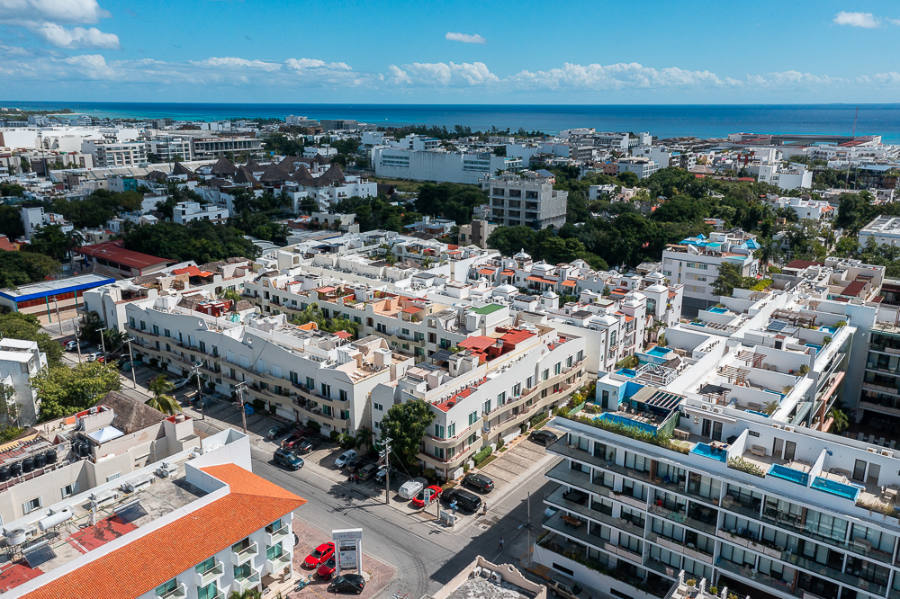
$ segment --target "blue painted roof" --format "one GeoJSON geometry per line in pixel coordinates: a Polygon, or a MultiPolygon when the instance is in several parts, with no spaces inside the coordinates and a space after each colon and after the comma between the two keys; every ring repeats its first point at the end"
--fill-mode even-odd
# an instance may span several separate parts
{"type": "Polygon", "coordinates": [[[92,275],[84,275],[77,277],[52,281],[48,281],[22,286],[16,290],[8,289],[0,291],[0,296],[16,303],[38,299],[47,298],[67,293],[90,289],[109,284],[114,283],[116,279],[92,275]]]}

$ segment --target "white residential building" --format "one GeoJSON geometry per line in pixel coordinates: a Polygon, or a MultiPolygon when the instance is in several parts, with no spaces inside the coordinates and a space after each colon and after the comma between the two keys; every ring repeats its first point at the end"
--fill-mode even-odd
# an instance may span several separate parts
{"type": "Polygon", "coordinates": [[[498,171],[518,169],[522,167],[522,159],[497,156],[490,152],[455,152],[432,150],[417,150],[389,147],[374,147],[371,154],[372,162],[378,177],[457,183],[478,184],[483,177],[493,175],[498,171]]]}
{"type": "Polygon", "coordinates": [[[0,394],[0,401],[5,401],[6,406],[0,406],[0,418],[6,425],[29,426],[37,421],[39,406],[37,391],[31,385],[30,380],[48,366],[46,355],[39,350],[37,342],[4,337],[0,339],[0,386],[4,386],[4,393],[0,394]]]}
{"type": "Polygon", "coordinates": [[[751,173],[754,169],[758,173],[757,177],[759,182],[775,185],[784,190],[789,190],[801,188],[807,189],[812,187],[812,183],[813,173],[802,165],[792,164],[787,166],[783,166],[777,163],[763,163],[756,166],[756,169],[751,168],[751,173]]]}
{"type": "Polygon", "coordinates": [[[25,233],[24,237],[29,240],[33,234],[43,226],[58,225],[64,233],[71,232],[75,227],[70,223],[60,214],[50,212],[46,212],[42,206],[35,207],[21,207],[20,214],[25,233]]]}
{"type": "Polygon", "coordinates": [[[617,163],[617,169],[618,173],[631,172],[635,174],[639,179],[643,179],[653,174],[660,168],[659,164],[647,157],[636,156],[619,159],[617,163]]]}
{"type": "Polygon", "coordinates": [[[491,208],[490,217],[492,221],[505,226],[525,225],[539,230],[551,226],[559,228],[566,223],[566,217],[568,192],[554,190],[555,178],[548,173],[544,174],[531,171],[526,171],[521,174],[507,174],[485,178],[480,185],[489,195],[491,208]]]}
{"type": "Polygon", "coordinates": [[[882,215],[877,217],[859,231],[858,238],[860,246],[864,247],[868,245],[870,240],[878,246],[896,246],[900,245],[900,217],[895,217],[886,215],[882,215]]]}
{"type": "Polygon", "coordinates": [[[139,167],[147,164],[147,144],[143,141],[136,141],[114,142],[103,140],[84,140],[82,148],[83,152],[92,156],[93,164],[98,167],[139,167]]]}
{"type": "Polygon", "coordinates": [[[222,223],[228,220],[229,216],[229,212],[227,208],[218,206],[211,204],[203,204],[193,201],[184,201],[175,205],[173,212],[173,221],[180,224],[183,224],[199,220],[207,220],[216,223],[222,223]]]}
{"type": "Polygon", "coordinates": [[[830,203],[824,200],[817,200],[794,197],[779,197],[774,200],[773,204],[780,208],[786,208],[794,212],[799,220],[810,220],[821,221],[830,220],[835,216],[836,210],[830,203]]]}
{"type": "Polygon", "coordinates": [[[148,155],[152,154],[155,161],[162,162],[172,162],[176,161],[185,162],[193,160],[192,140],[190,137],[178,136],[161,136],[151,138],[147,143],[147,149],[148,155]]]}

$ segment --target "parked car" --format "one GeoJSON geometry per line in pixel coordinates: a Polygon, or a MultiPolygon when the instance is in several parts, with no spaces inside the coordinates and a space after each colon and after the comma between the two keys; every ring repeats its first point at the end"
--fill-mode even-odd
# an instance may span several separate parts
{"type": "Polygon", "coordinates": [[[469,473],[462,479],[462,485],[479,492],[484,493],[488,493],[494,489],[494,481],[489,477],[480,473],[469,473]]]}
{"type": "MultiPolygon", "coordinates": [[[[378,469],[374,476],[374,481],[379,484],[383,484],[387,475],[388,471],[387,466],[381,465],[378,469]]],[[[396,469],[392,468],[390,470],[390,475],[393,480],[397,480],[398,472],[396,469]]]]}
{"type": "Polygon", "coordinates": [[[327,589],[329,592],[344,593],[349,593],[360,594],[365,587],[365,579],[360,574],[347,574],[336,577],[328,586],[327,589]]]}
{"type": "Polygon", "coordinates": [[[578,595],[582,590],[580,586],[574,583],[564,582],[552,579],[546,582],[547,589],[562,599],[579,599],[578,595]]]}
{"type": "Polygon", "coordinates": [[[543,446],[548,446],[557,441],[559,436],[549,431],[541,430],[535,430],[530,433],[529,440],[543,446]]]}
{"type": "Polygon", "coordinates": [[[374,476],[378,468],[377,464],[373,463],[368,463],[359,468],[358,472],[358,476],[359,480],[368,480],[374,476]]]}
{"type": "Polygon", "coordinates": [[[269,440],[273,440],[285,435],[292,429],[289,425],[277,425],[270,427],[267,431],[266,436],[269,440]]]}
{"type": "Polygon", "coordinates": [[[457,509],[464,512],[475,513],[481,507],[482,501],[480,497],[463,489],[457,488],[453,488],[442,494],[442,502],[446,505],[450,506],[455,504],[457,509]]]}
{"type": "Polygon", "coordinates": [[[304,566],[311,569],[313,568],[317,568],[321,563],[326,562],[334,556],[335,550],[335,546],[333,542],[328,542],[320,545],[313,550],[304,560],[304,566]]]}
{"type": "Polygon", "coordinates": [[[358,457],[357,450],[350,449],[345,451],[341,454],[335,459],[335,466],[340,469],[344,468],[351,460],[358,457]]]}
{"type": "Polygon", "coordinates": [[[426,479],[422,478],[415,478],[407,481],[400,487],[399,492],[400,497],[406,500],[411,500],[424,488],[427,483],[426,479]]]}
{"type": "Polygon", "coordinates": [[[64,345],[64,349],[67,351],[76,351],[77,348],[78,350],[78,343],[74,340],[68,340],[64,345]]]}
{"type": "Polygon", "coordinates": [[[86,355],[85,358],[87,362],[91,362],[96,361],[102,363],[105,361],[102,352],[91,352],[86,355]]]}
{"type": "Polygon", "coordinates": [[[315,442],[309,439],[302,438],[295,444],[294,449],[297,453],[304,454],[311,452],[315,447],[315,442]]]}
{"type": "Polygon", "coordinates": [[[317,576],[325,580],[329,580],[334,574],[336,570],[336,558],[333,554],[326,562],[320,563],[316,572],[317,576]]]}
{"type": "Polygon", "coordinates": [[[352,457],[345,462],[344,469],[349,473],[355,473],[358,469],[364,465],[363,462],[362,457],[357,455],[352,457]]]}
{"type": "Polygon", "coordinates": [[[273,458],[275,463],[289,470],[298,470],[304,466],[304,460],[288,449],[280,448],[275,451],[273,458]]]}
{"type": "Polygon", "coordinates": [[[439,498],[443,490],[440,486],[435,485],[431,485],[421,490],[412,500],[413,506],[421,508],[430,504],[439,498]]]}

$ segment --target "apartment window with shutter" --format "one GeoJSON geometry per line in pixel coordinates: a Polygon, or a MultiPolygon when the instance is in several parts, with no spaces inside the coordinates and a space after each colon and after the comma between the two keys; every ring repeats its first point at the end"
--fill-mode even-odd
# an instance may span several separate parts
{"type": "Polygon", "coordinates": [[[23,512],[28,513],[32,512],[41,508],[41,499],[38,497],[26,501],[23,505],[23,512]]]}
{"type": "Polygon", "coordinates": [[[468,417],[468,424],[470,425],[474,424],[477,420],[477,411],[473,411],[475,412],[470,413],[468,417]]]}

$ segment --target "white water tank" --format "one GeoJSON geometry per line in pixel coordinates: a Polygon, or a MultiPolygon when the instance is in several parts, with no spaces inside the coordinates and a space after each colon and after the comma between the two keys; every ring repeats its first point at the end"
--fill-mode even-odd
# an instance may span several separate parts
{"type": "Polygon", "coordinates": [[[14,529],[10,531],[6,531],[7,539],[7,544],[11,546],[23,544],[26,540],[26,533],[25,529],[18,528],[20,529],[14,529]]]}
{"type": "Polygon", "coordinates": [[[73,517],[73,513],[71,507],[66,507],[56,512],[51,514],[42,519],[37,523],[41,531],[45,531],[59,525],[73,517]]]}

